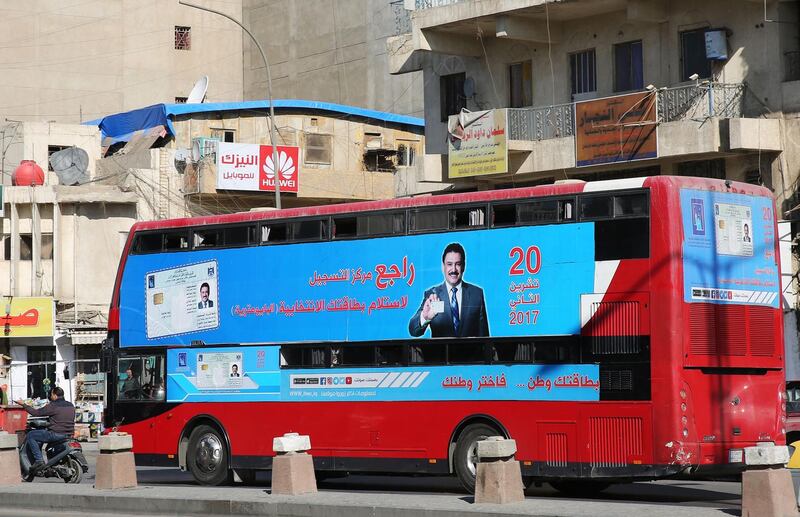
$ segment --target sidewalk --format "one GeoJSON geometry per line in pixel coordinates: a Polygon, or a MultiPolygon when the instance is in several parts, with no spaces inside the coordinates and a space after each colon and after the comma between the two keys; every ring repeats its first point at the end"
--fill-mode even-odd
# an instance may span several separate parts
{"type": "Polygon", "coordinates": [[[665,505],[528,497],[524,502],[506,505],[473,505],[471,496],[349,492],[343,491],[327,491],[305,496],[272,496],[264,488],[232,488],[149,486],[113,491],[99,491],[88,485],[64,485],[33,482],[11,487],[0,487],[0,500],[5,509],[35,510],[43,513],[51,511],[103,511],[108,514],[121,513],[135,515],[251,516],[256,515],[303,517],[329,516],[334,517],[407,517],[428,516],[456,517],[463,515],[577,517],[631,515],[646,515],[650,517],[729,517],[732,511],[705,507],[665,505]]]}

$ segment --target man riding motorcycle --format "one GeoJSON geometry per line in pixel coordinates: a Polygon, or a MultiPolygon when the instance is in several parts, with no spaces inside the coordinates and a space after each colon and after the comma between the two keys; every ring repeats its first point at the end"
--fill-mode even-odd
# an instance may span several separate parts
{"type": "Polygon", "coordinates": [[[37,409],[25,404],[21,399],[15,402],[22,406],[29,415],[36,417],[50,417],[51,426],[47,429],[35,429],[28,432],[27,439],[28,455],[33,458],[34,462],[31,466],[31,472],[35,472],[45,465],[41,452],[43,444],[60,440],[74,436],[75,407],[72,403],[64,399],[64,390],[59,387],[53,387],[50,392],[50,402],[42,408],[37,409]]]}

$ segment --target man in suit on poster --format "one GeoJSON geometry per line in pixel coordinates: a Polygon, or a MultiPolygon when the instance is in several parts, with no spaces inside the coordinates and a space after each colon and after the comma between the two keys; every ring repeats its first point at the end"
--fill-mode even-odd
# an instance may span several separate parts
{"type": "Polygon", "coordinates": [[[409,322],[409,333],[415,337],[423,336],[430,327],[432,337],[489,337],[489,327],[483,292],[481,288],[463,281],[466,258],[464,248],[458,243],[450,243],[445,249],[442,256],[442,268],[444,282],[425,291],[421,305],[409,322]]]}

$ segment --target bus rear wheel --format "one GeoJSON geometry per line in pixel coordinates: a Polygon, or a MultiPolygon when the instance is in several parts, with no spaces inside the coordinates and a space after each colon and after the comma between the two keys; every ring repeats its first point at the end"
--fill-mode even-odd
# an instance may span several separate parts
{"type": "Polygon", "coordinates": [[[476,476],[478,459],[477,456],[477,442],[491,436],[503,435],[498,430],[493,427],[486,424],[473,424],[465,428],[459,436],[457,440],[453,460],[454,470],[462,485],[469,493],[475,493],[476,476]]]}
{"type": "Polygon", "coordinates": [[[229,483],[231,478],[227,451],[224,440],[219,431],[208,425],[200,425],[192,431],[189,441],[187,455],[187,467],[197,482],[203,485],[215,486],[229,483]]]}

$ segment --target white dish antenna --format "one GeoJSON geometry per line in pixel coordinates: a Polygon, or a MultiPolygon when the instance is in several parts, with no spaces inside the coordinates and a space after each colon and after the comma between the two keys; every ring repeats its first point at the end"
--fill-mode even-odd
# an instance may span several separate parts
{"type": "Polygon", "coordinates": [[[205,99],[209,81],[208,76],[204,75],[199,79],[195,83],[188,97],[186,102],[187,104],[198,103],[202,103],[205,99]]]}
{"type": "Polygon", "coordinates": [[[59,180],[60,184],[70,186],[79,185],[89,181],[88,168],[89,160],[87,152],[80,148],[74,146],[54,153],[49,157],[49,161],[59,180]]]}

